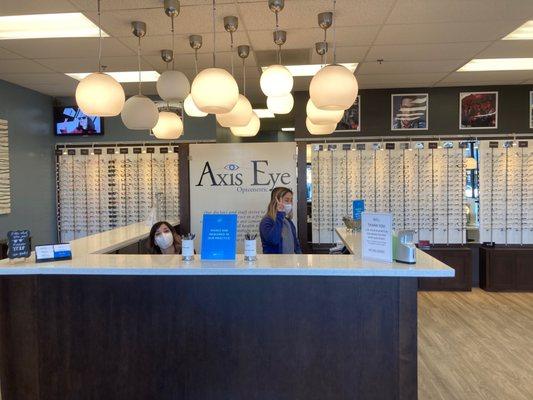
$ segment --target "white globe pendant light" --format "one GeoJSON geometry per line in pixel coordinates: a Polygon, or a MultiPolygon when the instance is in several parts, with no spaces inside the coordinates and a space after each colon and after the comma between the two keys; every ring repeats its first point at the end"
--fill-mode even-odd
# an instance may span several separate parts
{"type": "Polygon", "coordinates": [[[90,116],[109,117],[118,115],[121,111],[125,101],[125,94],[121,85],[112,77],[102,72],[101,60],[102,38],[101,21],[100,0],[98,0],[97,4],[99,35],[98,72],[90,74],[79,82],[77,86],[75,95],[77,104],[84,113],[90,116]]]}
{"type": "Polygon", "coordinates": [[[294,99],[291,93],[282,96],[272,97],[274,96],[267,97],[267,107],[272,113],[277,114],[286,114],[290,113],[293,108],[294,104],[294,99]]]}
{"type": "Polygon", "coordinates": [[[138,94],[129,98],[125,103],[121,115],[122,120],[124,124],[128,129],[137,130],[151,130],[158,123],[159,113],[155,104],[152,100],[142,94],[141,63],[141,39],[146,33],[146,23],[139,21],[132,21],[133,33],[138,39],[138,65],[139,73],[138,94]]]}
{"type": "Polygon", "coordinates": [[[159,114],[157,107],[153,101],[147,97],[141,94],[131,97],[127,100],[121,113],[121,117],[124,124],[128,129],[135,130],[150,130],[154,128],[158,122],[159,114]]]}
{"type": "Polygon", "coordinates": [[[237,103],[233,109],[229,113],[221,114],[216,115],[217,122],[224,127],[242,127],[247,125],[252,117],[253,112],[252,107],[248,99],[243,95],[239,95],[239,99],[237,103]]]}
{"type": "Polygon", "coordinates": [[[208,115],[207,113],[200,111],[194,102],[194,101],[191,94],[189,94],[186,98],[184,102],[184,109],[187,115],[191,117],[204,117],[208,115]]]}
{"type": "Polygon", "coordinates": [[[325,135],[333,133],[335,130],[337,125],[336,123],[325,125],[317,125],[312,123],[309,119],[310,118],[306,118],[306,127],[310,134],[315,135],[325,135]]]}
{"type": "Polygon", "coordinates": [[[151,130],[157,139],[170,139],[168,140],[178,139],[182,135],[183,131],[183,123],[180,117],[176,113],[169,111],[159,111],[159,118],[156,126],[151,130]]]}
{"type": "Polygon", "coordinates": [[[194,79],[191,90],[192,97],[199,110],[207,113],[218,114],[227,113],[232,110],[235,106],[239,98],[239,91],[237,83],[230,73],[223,69],[214,68],[208,68],[200,72],[194,79]]]}
{"type": "Polygon", "coordinates": [[[159,95],[165,102],[183,102],[190,92],[190,84],[188,79],[184,73],[174,70],[174,41],[174,18],[178,16],[180,11],[180,4],[178,0],[164,0],[164,10],[166,15],[170,17],[171,21],[172,50],[162,50],[161,55],[167,66],[167,70],[161,74],[156,84],[156,88],[159,95]],[[172,70],[168,70],[170,62],[172,62],[172,70]]]}
{"type": "Polygon", "coordinates": [[[255,112],[252,112],[252,116],[249,123],[245,126],[241,127],[231,127],[230,129],[233,135],[240,137],[251,137],[256,136],[259,131],[260,127],[260,120],[257,116],[255,112]]]}
{"type": "Polygon", "coordinates": [[[316,107],[310,98],[307,103],[306,110],[307,116],[312,123],[316,125],[322,125],[333,124],[333,123],[337,124],[342,118],[344,114],[344,110],[333,111],[325,110],[320,109],[316,107]]]}
{"type": "Polygon", "coordinates": [[[156,88],[159,95],[165,102],[173,102],[177,101],[182,102],[187,97],[190,92],[190,84],[188,79],[185,74],[180,71],[169,70],[164,72],[160,75],[156,84],[156,88]]]}
{"type": "Polygon", "coordinates": [[[357,97],[358,91],[358,83],[353,73],[347,68],[341,65],[332,64],[321,69],[312,79],[310,85],[310,97],[314,105],[320,109],[334,111],[345,110],[352,106],[357,97]]]}
{"type": "Polygon", "coordinates": [[[83,113],[90,116],[109,117],[119,115],[124,105],[125,99],[125,94],[121,85],[112,77],[102,72],[90,74],[79,82],[76,89],[76,101],[83,113]]]}
{"type": "Polygon", "coordinates": [[[260,78],[260,86],[264,94],[268,97],[279,97],[290,93],[293,87],[294,81],[292,74],[287,68],[282,65],[276,64],[268,67],[262,74],[260,78]]]}

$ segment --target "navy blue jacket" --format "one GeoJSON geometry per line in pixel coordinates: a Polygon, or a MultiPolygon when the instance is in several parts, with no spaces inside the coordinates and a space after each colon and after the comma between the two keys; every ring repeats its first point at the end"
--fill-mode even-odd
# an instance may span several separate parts
{"type": "MultiPolygon", "coordinates": [[[[282,230],[285,216],[285,212],[279,211],[277,213],[276,220],[273,220],[270,216],[266,215],[261,221],[260,226],[260,235],[264,254],[283,254],[282,230]]],[[[297,254],[301,254],[302,252],[296,233],[296,229],[291,219],[287,219],[290,225],[293,236],[295,252],[297,254]]]]}

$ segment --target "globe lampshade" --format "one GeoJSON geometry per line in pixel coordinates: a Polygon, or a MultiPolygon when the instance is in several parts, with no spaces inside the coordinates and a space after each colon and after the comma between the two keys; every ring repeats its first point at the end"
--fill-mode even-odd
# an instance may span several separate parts
{"type": "Polygon", "coordinates": [[[90,74],[79,82],[77,86],[75,95],[78,106],[85,114],[91,116],[109,117],[119,115],[125,103],[125,94],[121,85],[112,77],[104,73],[99,72],[90,74]]]}
{"type": "Polygon", "coordinates": [[[201,111],[200,111],[194,102],[191,94],[189,94],[186,98],[184,102],[184,109],[187,115],[191,117],[204,117],[208,114],[201,111]]]}
{"type": "Polygon", "coordinates": [[[317,108],[325,110],[345,110],[352,106],[356,99],[358,92],[358,83],[353,73],[344,66],[333,64],[325,67],[315,74],[310,83],[310,97],[313,103],[317,108]]]}
{"type": "Polygon", "coordinates": [[[315,135],[325,135],[333,133],[335,130],[337,125],[336,123],[325,125],[317,125],[312,123],[309,118],[306,118],[306,126],[310,134],[315,135]]]}
{"type": "Polygon", "coordinates": [[[217,122],[224,127],[242,127],[247,125],[252,117],[253,112],[252,107],[248,99],[243,95],[239,95],[239,99],[237,103],[233,109],[229,113],[221,114],[216,115],[217,122]]]}
{"type": "Polygon", "coordinates": [[[241,127],[231,127],[230,129],[233,135],[241,137],[250,137],[255,136],[258,132],[260,128],[260,120],[254,112],[252,112],[252,116],[249,123],[245,126],[241,127]]]}
{"type": "Polygon", "coordinates": [[[194,79],[191,90],[192,97],[199,110],[207,113],[218,114],[227,113],[231,111],[236,104],[239,98],[239,91],[237,83],[230,73],[223,69],[217,68],[209,68],[200,72],[194,79]]]}
{"type": "Polygon", "coordinates": [[[344,114],[344,110],[333,111],[327,110],[323,110],[316,107],[311,100],[310,98],[307,103],[306,110],[307,116],[312,123],[316,125],[329,125],[334,123],[337,124],[342,118],[344,114]]]}
{"type": "Polygon", "coordinates": [[[160,97],[167,102],[174,101],[183,101],[190,92],[190,84],[188,79],[185,74],[179,71],[170,70],[164,72],[160,75],[156,84],[157,91],[160,97]]]}
{"type": "Polygon", "coordinates": [[[156,126],[151,130],[157,139],[178,139],[182,135],[183,131],[183,124],[181,118],[175,113],[167,111],[159,111],[159,118],[156,126]]]}
{"type": "Polygon", "coordinates": [[[277,114],[288,114],[292,109],[294,105],[294,100],[293,95],[289,93],[290,94],[275,97],[271,96],[267,97],[267,107],[272,113],[277,114]]]}
{"type": "Polygon", "coordinates": [[[128,129],[137,130],[151,130],[156,126],[159,116],[158,110],[154,102],[144,95],[136,95],[129,98],[125,103],[121,115],[122,120],[124,124],[128,129]]]}
{"type": "Polygon", "coordinates": [[[260,86],[264,94],[268,97],[277,97],[289,94],[293,88],[294,80],[290,71],[282,65],[271,65],[262,74],[260,78],[260,86]]]}

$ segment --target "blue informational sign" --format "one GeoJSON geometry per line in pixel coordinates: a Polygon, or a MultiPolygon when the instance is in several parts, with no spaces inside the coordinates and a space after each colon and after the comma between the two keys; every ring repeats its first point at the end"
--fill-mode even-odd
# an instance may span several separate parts
{"type": "Polygon", "coordinates": [[[358,199],[360,200],[354,200],[353,203],[353,219],[357,221],[360,221],[361,219],[361,213],[365,211],[365,209],[364,200],[358,199]]]}
{"type": "Polygon", "coordinates": [[[201,257],[204,260],[236,260],[237,238],[237,214],[204,214],[203,219],[201,257]]]}

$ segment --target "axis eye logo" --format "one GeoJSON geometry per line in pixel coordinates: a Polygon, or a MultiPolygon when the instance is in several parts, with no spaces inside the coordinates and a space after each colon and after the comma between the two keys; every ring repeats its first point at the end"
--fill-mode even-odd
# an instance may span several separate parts
{"type": "Polygon", "coordinates": [[[235,163],[229,163],[223,168],[229,171],[235,171],[239,169],[239,165],[238,165],[235,163]]]}

